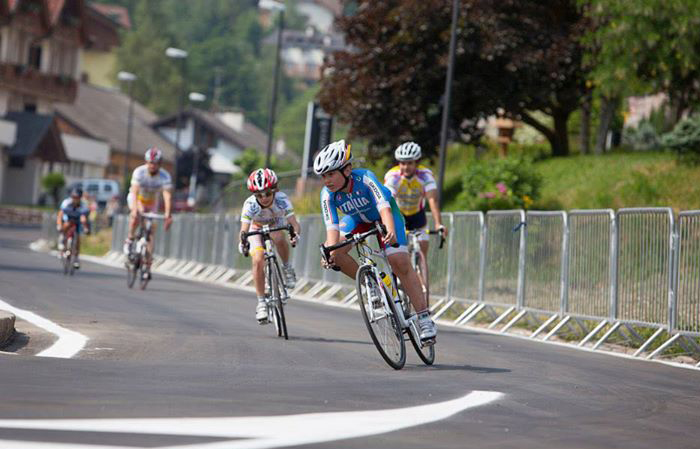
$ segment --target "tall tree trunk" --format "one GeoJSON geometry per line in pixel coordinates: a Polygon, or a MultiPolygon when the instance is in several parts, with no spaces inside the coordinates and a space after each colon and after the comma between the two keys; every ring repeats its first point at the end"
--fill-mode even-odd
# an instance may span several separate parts
{"type": "Polygon", "coordinates": [[[594,153],[599,155],[604,153],[605,149],[606,149],[607,137],[618,102],[618,98],[614,97],[602,96],[602,101],[600,115],[600,120],[596,135],[596,143],[594,149],[594,153]]]}
{"type": "Polygon", "coordinates": [[[549,142],[552,149],[552,156],[569,156],[569,149],[567,128],[567,124],[570,113],[570,110],[558,109],[553,112],[552,116],[554,120],[554,129],[550,129],[526,112],[521,114],[521,118],[523,122],[531,126],[543,134],[549,142]]]}
{"type": "Polygon", "coordinates": [[[569,155],[568,124],[568,119],[570,115],[570,111],[561,109],[558,109],[553,111],[555,143],[552,146],[552,156],[560,156],[564,157],[569,155]]]}
{"type": "Polygon", "coordinates": [[[591,120],[591,114],[592,92],[588,91],[584,97],[581,107],[581,118],[580,141],[580,150],[581,154],[590,154],[590,142],[591,120]]]}

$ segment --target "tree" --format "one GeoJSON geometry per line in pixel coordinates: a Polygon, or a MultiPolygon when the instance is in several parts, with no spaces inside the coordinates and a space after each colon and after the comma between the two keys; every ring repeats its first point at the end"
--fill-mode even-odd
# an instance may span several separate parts
{"type": "Polygon", "coordinates": [[[700,77],[700,4],[694,0],[580,0],[586,7],[586,13],[596,25],[587,35],[588,57],[595,65],[592,75],[597,87],[609,95],[639,94],[663,91],[668,93],[672,112],[670,118],[669,127],[679,120],[683,111],[700,102],[700,85],[697,81],[700,77]]]}
{"type": "Polygon", "coordinates": [[[62,173],[53,172],[45,175],[41,180],[42,187],[48,191],[51,195],[54,202],[54,206],[58,207],[60,199],[59,196],[60,189],[65,186],[65,179],[62,173]]]}
{"type": "MultiPolygon", "coordinates": [[[[554,0],[544,4],[534,0],[461,0],[450,128],[457,139],[474,134],[474,127],[479,119],[492,114],[501,108],[536,128],[549,140],[555,155],[568,155],[567,119],[577,107],[585,87],[580,40],[587,22],[572,0],[554,0]],[[530,114],[531,110],[540,110],[552,116],[554,127],[548,127],[530,114]]],[[[409,138],[418,141],[430,154],[437,145],[449,36],[451,3],[444,0],[375,1],[358,1],[357,14],[340,19],[337,23],[353,50],[335,53],[328,65],[329,75],[324,78],[320,95],[322,106],[351,124],[351,136],[366,136],[373,146],[388,146],[409,138]]]]}

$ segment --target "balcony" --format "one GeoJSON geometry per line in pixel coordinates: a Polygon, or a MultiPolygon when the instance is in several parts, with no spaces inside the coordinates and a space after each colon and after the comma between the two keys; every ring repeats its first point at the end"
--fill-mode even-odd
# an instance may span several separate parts
{"type": "Polygon", "coordinates": [[[54,102],[63,102],[72,103],[75,99],[77,92],[77,81],[65,75],[54,75],[41,72],[30,66],[7,63],[0,63],[0,89],[5,89],[45,99],[54,102]]]}

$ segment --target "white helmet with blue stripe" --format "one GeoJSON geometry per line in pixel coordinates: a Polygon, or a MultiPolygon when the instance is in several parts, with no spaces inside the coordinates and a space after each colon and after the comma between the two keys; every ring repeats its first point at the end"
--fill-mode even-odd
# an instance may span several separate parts
{"type": "Polygon", "coordinates": [[[328,172],[341,169],[352,162],[351,144],[346,144],[344,140],[338,140],[340,141],[333,142],[323,148],[315,158],[313,167],[316,174],[321,175],[328,172]]]}

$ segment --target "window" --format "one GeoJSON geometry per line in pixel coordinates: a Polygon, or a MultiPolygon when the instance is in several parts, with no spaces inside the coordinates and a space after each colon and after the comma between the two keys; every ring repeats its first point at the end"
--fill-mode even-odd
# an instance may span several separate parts
{"type": "Polygon", "coordinates": [[[41,65],[42,49],[40,45],[35,45],[30,46],[29,52],[28,63],[29,67],[39,70],[41,69],[41,65]]]}
{"type": "Polygon", "coordinates": [[[112,186],[109,184],[105,184],[104,187],[104,191],[110,193],[108,192],[112,192],[112,186]]]}
{"type": "Polygon", "coordinates": [[[94,194],[98,192],[99,190],[99,186],[100,185],[92,183],[94,184],[88,184],[87,188],[87,192],[94,194]]]}
{"type": "Polygon", "coordinates": [[[23,168],[25,164],[25,158],[21,156],[9,156],[8,166],[12,168],[23,168]]]}
{"type": "Polygon", "coordinates": [[[31,112],[36,113],[37,109],[37,105],[33,103],[25,103],[24,107],[24,111],[27,112],[31,112]]]}

